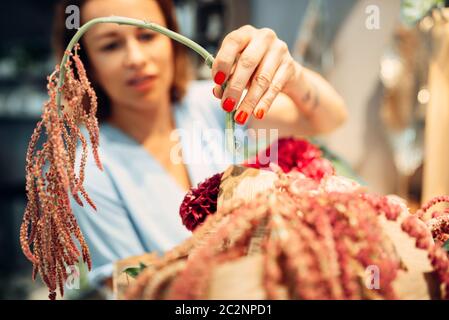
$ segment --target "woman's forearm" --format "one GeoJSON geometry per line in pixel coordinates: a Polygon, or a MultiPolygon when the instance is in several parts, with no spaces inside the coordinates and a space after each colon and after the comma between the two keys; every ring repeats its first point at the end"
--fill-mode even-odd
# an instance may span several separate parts
{"type": "Polygon", "coordinates": [[[295,63],[295,75],[290,83],[287,84],[283,92],[289,96],[300,111],[302,115],[306,118],[316,133],[327,133],[339,126],[347,119],[347,113],[344,101],[341,97],[332,87],[327,81],[318,74],[295,63]]]}

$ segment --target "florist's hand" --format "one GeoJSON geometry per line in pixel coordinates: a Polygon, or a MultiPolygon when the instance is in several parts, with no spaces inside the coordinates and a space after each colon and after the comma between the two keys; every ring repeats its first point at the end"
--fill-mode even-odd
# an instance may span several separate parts
{"type": "Polygon", "coordinates": [[[228,34],[224,39],[221,47],[216,56],[212,69],[212,74],[217,85],[213,91],[215,97],[222,99],[222,108],[228,112],[233,111],[241,98],[243,91],[247,88],[248,92],[236,111],[235,118],[237,123],[244,124],[252,113],[258,119],[262,119],[269,109],[276,97],[297,74],[300,67],[293,59],[290,54],[286,43],[278,38],[274,31],[267,28],[257,29],[252,26],[246,25],[228,34]],[[227,81],[226,88],[223,93],[221,85],[227,81]]]}

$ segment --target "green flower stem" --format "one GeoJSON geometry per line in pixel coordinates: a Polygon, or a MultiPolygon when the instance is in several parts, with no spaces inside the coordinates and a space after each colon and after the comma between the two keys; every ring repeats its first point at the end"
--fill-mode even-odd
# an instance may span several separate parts
{"type": "MultiPolygon", "coordinates": [[[[67,46],[60,64],[60,69],[57,90],[56,102],[59,111],[61,104],[61,87],[63,86],[66,74],[66,70],[65,65],[69,57],[68,53],[72,51],[73,47],[78,43],[83,34],[93,26],[102,23],[115,23],[121,25],[130,25],[147,29],[163,34],[176,41],[181,43],[190,48],[200,55],[204,59],[207,66],[211,68],[214,61],[214,58],[208,51],[198,44],[190,39],[180,34],[154,23],[131,18],[116,16],[112,16],[108,17],[102,17],[93,19],[87,22],[79,28],[67,46]]],[[[234,155],[235,149],[235,140],[234,133],[235,123],[233,118],[233,114],[227,112],[225,128],[230,130],[226,130],[226,144],[229,151],[234,155]]]]}
{"type": "Polygon", "coordinates": [[[227,150],[231,153],[233,161],[235,163],[235,159],[236,145],[234,132],[235,130],[235,125],[234,116],[236,111],[231,111],[233,112],[226,112],[225,127],[225,142],[227,150]]]}

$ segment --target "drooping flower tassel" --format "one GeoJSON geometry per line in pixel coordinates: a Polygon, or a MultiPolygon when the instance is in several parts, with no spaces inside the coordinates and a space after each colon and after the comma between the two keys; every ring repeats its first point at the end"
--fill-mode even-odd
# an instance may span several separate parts
{"type": "Polygon", "coordinates": [[[20,231],[20,241],[24,254],[33,264],[34,274],[39,273],[49,289],[49,299],[55,299],[58,286],[62,296],[64,283],[67,279],[66,267],[76,264],[81,259],[91,268],[90,254],[83,235],[74,216],[70,203],[71,196],[79,205],[83,205],[82,198],[95,209],[93,202],[89,197],[83,186],[85,169],[88,153],[88,145],[86,140],[78,126],[83,125],[87,128],[90,138],[90,145],[98,167],[102,169],[98,154],[99,140],[98,126],[96,116],[97,100],[77,53],[68,53],[69,57],[65,65],[66,71],[66,78],[60,90],[65,102],[60,111],[57,107],[57,89],[59,66],[49,78],[47,87],[49,99],[44,105],[42,116],[31,138],[26,157],[26,189],[28,201],[20,231]],[[77,161],[76,152],[78,141],[82,144],[82,153],[79,164],[77,161]],[[40,150],[36,150],[38,140],[45,131],[46,138],[40,150]],[[82,105],[84,97],[88,98],[89,106],[82,105]]]}

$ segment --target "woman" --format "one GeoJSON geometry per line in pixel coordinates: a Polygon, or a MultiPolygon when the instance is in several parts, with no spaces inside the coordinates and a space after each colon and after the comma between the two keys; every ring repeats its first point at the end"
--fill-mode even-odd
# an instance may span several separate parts
{"type": "MultiPolygon", "coordinates": [[[[250,128],[277,128],[280,135],[311,135],[331,131],[344,121],[346,115],[343,101],[324,79],[294,62],[285,43],[271,30],[244,26],[226,36],[213,64],[212,75],[216,86],[209,82],[189,81],[186,54],[184,48],[163,35],[131,26],[100,24],[89,30],[82,39],[82,57],[99,98],[100,140],[100,155],[105,171],[100,173],[91,159],[87,165],[85,187],[98,208],[97,212],[74,204],[73,208],[91,251],[93,266],[90,276],[95,283],[111,276],[113,261],[130,256],[152,251],[161,253],[171,248],[189,236],[178,214],[179,206],[187,190],[213,174],[224,170],[229,161],[204,163],[192,160],[198,151],[206,158],[226,158],[224,147],[213,139],[195,139],[194,130],[223,129],[225,112],[236,110],[235,121],[250,128]],[[174,129],[192,135],[190,140],[181,135],[179,142],[173,133],[174,129]],[[245,87],[248,91],[242,102],[238,105],[245,87]],[[227,85],[224,93],[220,85],[226,81],[227,85]]],[[[168,0],[86,0],[62,2],[57,12],[55,28],[55,45],[60,57],[73,32],[65,28],[65,6],[71,4],[79,5],[82,23],[97,17],[116,15],[151,21],[177,31],[172,3],[168,0]]]]}

